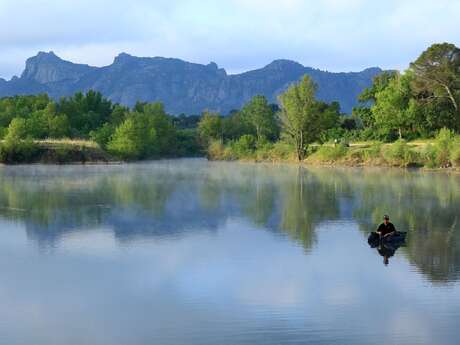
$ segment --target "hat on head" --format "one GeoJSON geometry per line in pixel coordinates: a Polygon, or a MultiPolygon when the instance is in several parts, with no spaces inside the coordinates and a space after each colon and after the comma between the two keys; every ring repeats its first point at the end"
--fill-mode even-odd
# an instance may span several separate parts
{"type": "Polygon", "coordinates": [[[391,218],[387,215],[385,215],[384,214],[383,219],[388,220],[391,218]]]}

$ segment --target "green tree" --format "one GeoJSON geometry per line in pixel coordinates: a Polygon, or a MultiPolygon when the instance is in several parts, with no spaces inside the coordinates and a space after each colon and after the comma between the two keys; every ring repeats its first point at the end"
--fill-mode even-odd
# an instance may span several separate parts
{"type": "Polygon", "coordinates": [[[90,132],[98,129],[105,123],[110,121],[113,108],[111,101],[103,97],[101,93],[91,90],[84,94],[78,91],[74,96],[67,98],[61,98],[57,107],[57,111],[62,114],[66,114],[73,132],[73,136],[87,138],[90,132]]]}
{"type": "Polygon", "coordinates": [[[223,123],[222,119],[220,115],[216,113],[205,112],[202,117],[198,125],[198,130],[199,136],[202,141],[204,145],[208,145],[212,140],[218,140],[223,141],[223,123]]]}
{"type": "Polygon", "coordinates": [[[5,141],[10,141],[12,142],[26,139],[28,136],[28,129],[27,124],[25,119],[21,118],[14,118],[9,125],[7,134],[5,137],[5,141]]]}
{"type": "Polygon", "coordinates": [[[156,137],[156,133],[153,122],[152,117],[147,114],[134,112],[118,127],[116,129],[110,141],[108,142],[107,147],[108,151],[121,158],[130,160],[147,158],[152,155],[156,137]]]}
{"type": "Polygon", "coordinates": [[[400,139],[402,138],[404,133],[414,129],[416,124],[416,117],[417,109],[415,101],[412,97],[410,83],[412,78],[410,74],[406,74],[401,76],[399,75],[395,78],[391,80],[386,88],[376,94],[376,99],[375,104],[372,108],[372,112],[375,119],[376,126],[381,130],[386,132],[397,131],[400,139]]]}
{"type": "Polygon", "coordinates": [[[174,127],[171,119],[166,113],[164,109],[164,104],[157,102],[155,103],[150,103],[144,106],[143,110],[144,114],[145,114],[151,118],[152,126],[154,127],[156,135],[155,140],[154,146],[152,148],[152,153],[157,156],[167,156],[173,154],[178,150],[176,141],[177,135],[175,127],[174,127]]]}
{"type": "Polygon", "coordinates": [[[254,128],[246,121],[243,118],[242,112],[238,111],[233,111],[227,116],[222,119],[222,129],[224,140],[238,140],[241,136],[251,134],[255,134],[254,128]]]}
{"type": "Polygon", "coordinates": [[[383,72],[374,77],[371,87],[365,88],[362,92],[358,97],[358,100],[362,103],[374,103],[376,100],[376,94],[382,91],[389,85],[390,81],[396,77],[398,73],[395,71],[383,71],[383,72]]]}
{"type": "Polygon", "coordinates": [[[260,95],[256,95],[244,106],[241,112],[243,120],[253,127],[258,141],[260,141],[264,138],[276,139],[278,132],[278,128],[276,118],[273,109],[269,104],[266,98],[260,95]]]}
{"type": "MultiPolygon", "coordinates": [[[[434,44],[421,54],[415,62],[411,63],[410,68],[414,74],[413,86],[415,91],[423,98],[428,101],[433,100],[445,99],[449,100],[451,106],[455,112],[459,113],[460,69],[460,49],[453,44],[445,43],[440,44],[434,44]]],[[[456,125],[460,127],[460,122],[456,125]]]]}
{"type": "Polygon", "coordinates": [[[376,100],[376,95],[387,87],[391,80],[395,78],[398,72],[392,71],[385,71],[380,74],[374,77],[371,87],[366,88],[362,92],[358,97],[358,99],[361,105],[353,108],[353,117],[360,119],[361,123],[364,128],[371,128],[375,126],[375,119],[372,112],[371,107],[375,104],[376,100]]]}
{"type": "Polygon", "coordinates": [[[303,160],[306,151],[307,145],[315,141],[319,137],[320,133],[324,126],[315,96],[317,88],[316,84],[312,81],[310,77],[305,76],[300,82],[289,87],[284,93],[279,96],[281,106],[281,110],[279,114],[280,121],[282,125],[282,133],[288,140],[294,144],[298,161],[303,160]]]}

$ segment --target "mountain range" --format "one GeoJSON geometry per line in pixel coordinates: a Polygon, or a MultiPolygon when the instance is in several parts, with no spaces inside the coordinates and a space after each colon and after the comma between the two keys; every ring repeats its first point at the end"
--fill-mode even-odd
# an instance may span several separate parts
{"type": "Polygon", "coordinates": [[[338,101],[343,112],[351,113],[352,107],[357,104],[357,97],[363,89],[371,85],[372,79],[383,71],[376,67],[366,69],[360,72],[334,73],[308,67],[289,60],[276,60],[262,68],[239,74],[229,74],[215,63],[205,65],[187,62],[179,59],[158,57],[137,57],[124,53],[119,54],[110,66],[96,67],[83,64],[78,64],[63,60],[52,52],[40,52],[35,56],[27,59],[25,69],[20,77],[14,77],[8,81],[0,78],[0,97],[29,94],[46,93],[55,99],[73,94],[78,91],[97,90],[114,102],[132,106],[138,101],[162,101],[170,114],[198,114],[205,110],[219,111],[223,114],[239,108],[254,95],[265,95],[271,103],[276,103],[278,95],[294,82],[298,81],[305,75],[309,75],[318,85],[318,98],[327,102],[338,101]]]}

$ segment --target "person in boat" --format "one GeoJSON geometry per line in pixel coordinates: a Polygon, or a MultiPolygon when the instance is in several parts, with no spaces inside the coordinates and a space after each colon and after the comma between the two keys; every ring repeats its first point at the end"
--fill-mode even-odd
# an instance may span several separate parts
{"type": "Polygon", "coordinates": [[[383,223],[379,226],[376,232],[379,234],[380,238],[385,238],[390,237],[396,234],[396,230],[394,225],[390,222],[390,218],[388,215],[384,215],[383,219],[383,223]]]}

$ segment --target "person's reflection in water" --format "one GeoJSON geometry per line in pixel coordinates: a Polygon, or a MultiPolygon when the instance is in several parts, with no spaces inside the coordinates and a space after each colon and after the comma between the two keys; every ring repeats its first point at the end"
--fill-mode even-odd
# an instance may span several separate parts
{"type": "Polygon", "coordinates": [[[389,258],[391,258],[395,253],[399,246],[395,248],[395,247],[385,244],[380,244],[380,245],[377,250],[378,250],[379,254],[384,258],[383,261],[383,262],[386,267],[389,263],[389,258]]]}

